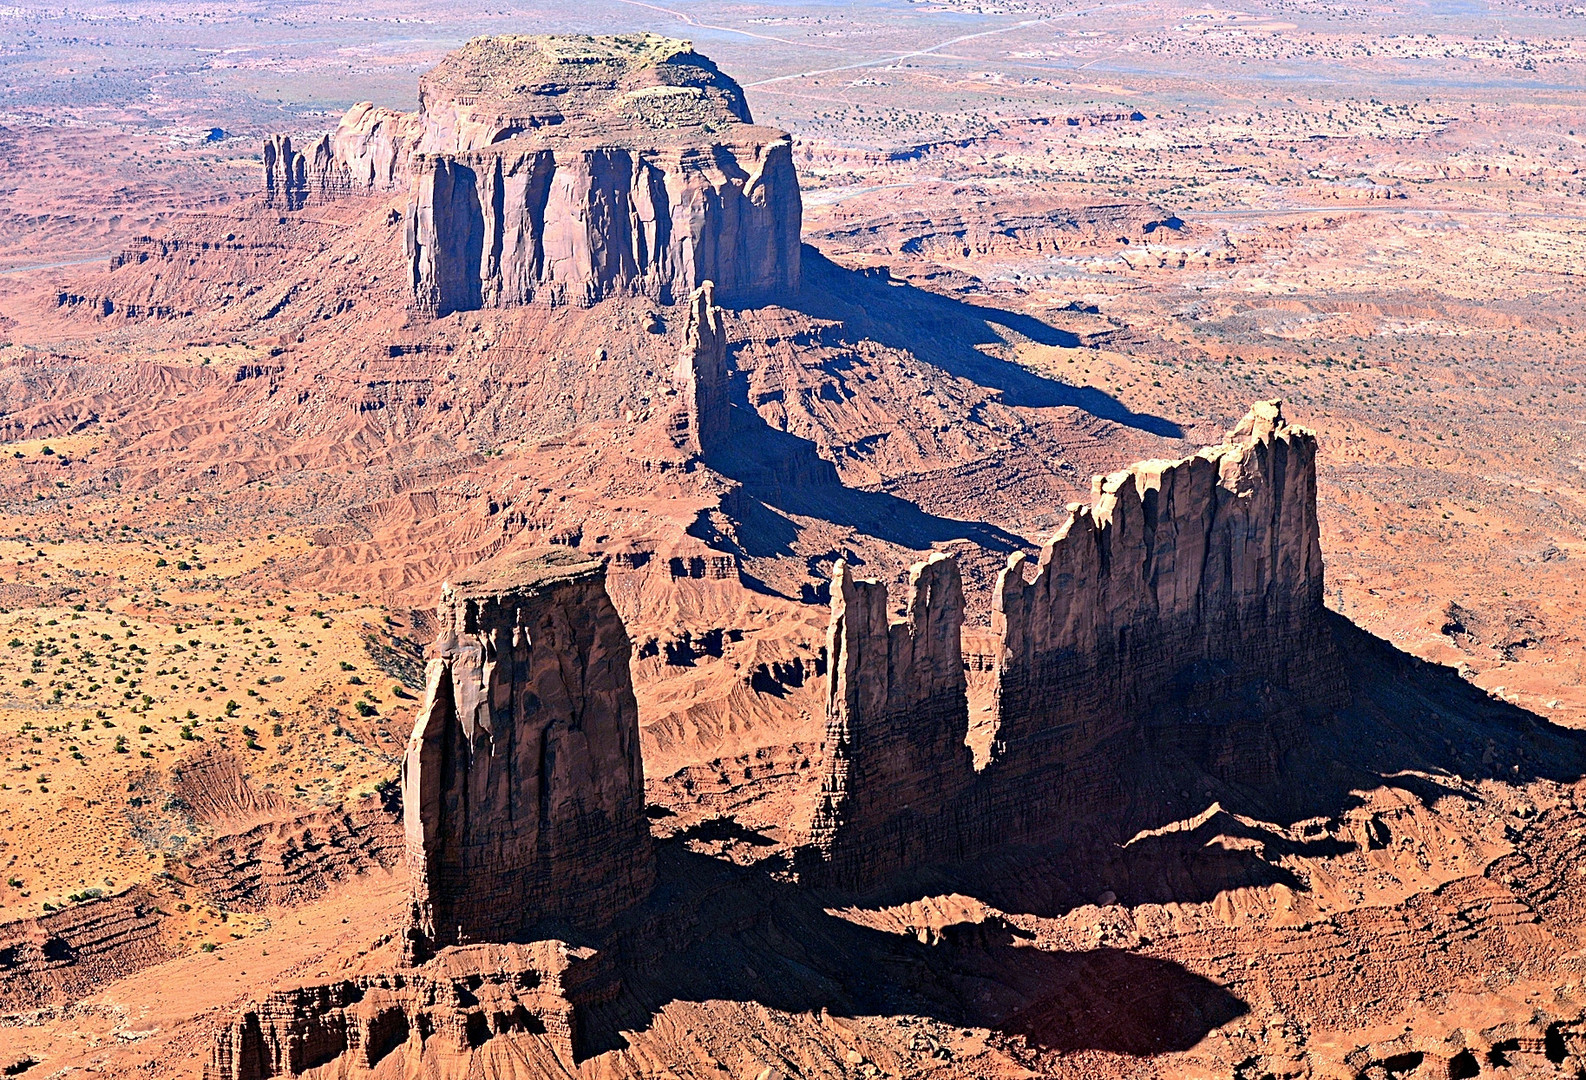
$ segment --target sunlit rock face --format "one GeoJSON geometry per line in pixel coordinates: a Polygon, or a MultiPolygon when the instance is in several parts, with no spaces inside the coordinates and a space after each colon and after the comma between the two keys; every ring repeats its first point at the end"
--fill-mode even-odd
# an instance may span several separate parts
{"type": "Polygon", "coordinates": [[[404,240],[414,303],[434,313],[541,302],[587,305],[614,294],[646,295],[665,303],[683,299],[708,279],[727,302],[784,297],[799,288],[802,206],[789,136],[753,123],[741,88],[687,43],[646,34],[620,37],[497,37],[472,40],[420,79],[420,110],[404,114],[362,102],[348,111],[335,132],[299,152],[282,136],[272,136],[265,146],[266,197],[291,210],[317,199],[409,189],[404,240]]]}
{"type": "Polygon", "coordinates": [[[403,763],[402,792],[412,903],[407,932],[409,957],[420,959],[445,946],[596,933],[647,893],[654,880],[654,862],[644,805],[637,711],[629,671],[630,641],[605,588],[604,564],[554,549],[504,566],[492,565],[446,589],[439,607],[441,626],[428,667],[427,691],[403,763]]]}

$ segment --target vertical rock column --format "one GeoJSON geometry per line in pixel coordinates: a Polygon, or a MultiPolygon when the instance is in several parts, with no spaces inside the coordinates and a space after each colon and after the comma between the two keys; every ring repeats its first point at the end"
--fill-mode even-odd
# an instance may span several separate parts
{"type": "Polygon", "coordinates": [[[277,134],[267,136],[262,149],[266,205],[274,208],[287,209],[298,209],[305,203],[308,192],[306,159],[294,149],[289,136],[277,134]]]}
{"type": "Polygon", "coordinates": [[[311,144],[307,153],[295,150],[288,135],[272,134],[267,137],[262,147],[266,206],[279,209],[298,210],[313,200],[326,200],[342,197],[352,192],[351,178],[346,166],[338,160],[329,136],[321,136],[311,144]]]}
{"type": "Polygon", "coordinates": [[[828,641],[830,676],[827,710],[826,773],[811,830],[812,847],[820,858],[807,868],[810,878],[845,886],[859,886],[915,865],[961,860],[975,844],[974,764],[967,744],[968,708],[961,645],[964,602],[957,562],[938,553],[912,568],[910,596],[903,622],[889,623],[887,588],[881,582],[855,580],[843,561],[836,566],[828,641]]]}
{"type": "Polygon", "coordinates": [[[674,376],[680,400],[673,421],[673,440],[680,448],[693,455],[706,456],[721,448],[726,437],[729,423],[728,375],[726,361],[726,332],[722,312],[714,303],[714,283],[706,281],[690,297],[684,344],[674,376]]]}
{"type": "Polygon", "coordinates": [[[484,577],[445,589],[439,608],[441,628],[427,672],[428,688],[404,759],[402,777],[407,854],[413,896],[406,951],[417,960],[446,945],[555,936],[568,938],[599,931],[648,892],[654,877],[653,852],[645,816],[637,712],[629,672],[630,640],[606,592],[603,566],[560,551],[494,569],[484,577]]]}
{"type": "Polygon", "coordinates": [[[479,308],[481,297],[480,269],[484,248],[484,221],[476,171],[452,157],[419,155],[415,159],[414,198],[407,210],[404,228],[404,246],[413,293],[419,306],[440,315],[479,308]]]}

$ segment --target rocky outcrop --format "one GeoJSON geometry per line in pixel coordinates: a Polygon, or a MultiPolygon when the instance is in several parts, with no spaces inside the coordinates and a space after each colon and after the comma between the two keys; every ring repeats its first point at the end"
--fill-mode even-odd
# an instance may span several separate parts
{"type": "Polygon", "coordinates": [[[648,892],[655,872],[644,802],[637,713],[629,671],[630,640],[606,592],[603,566],[561,548],[483,566],[473,578],[445,588],[439,610],[441,628],[427,672],[428,687],[403,763],[402,787],[407,859],[413,892],[407,951],[418,959],[443,946],[595,933],[648,892]]]}
{"type": "Polygon", "coordinates": [[[266,199],[291,210],[318,198],[409,188],[412,194],[404,236],[415,304],[436,313],[535,302],[589,304],[615,294],[647,295],[669,304],[709,280],[734,300],[784,294],[798,288],[802,207],[788,135],[754,125],[740,87],[685,42],[640,34],[616,38],[502,37],[471,40],[421,79],[419,111],[406,115],[361,102],[306,153],[295,152],[285,136],[271,136],[264,148],[266,199]]]}
{"type": "Polygon", "coordinates": [[[673,377],[679,400],[673,415],[672,435],[674,444],[689,454],[701,456],[718,451],[724,445],[730,421],[730,405],[726,356],[726,332],[722,311],[714,304],[714,283],[706,281],[690,297],[684,344],[673,377]]]}
{"type": "Polygon", "coordinates": [[[348,192],[360,193],[406,189],[411,181],[411,162],[425,130],[421,114],[399,112],[364,101],[351,107],[343,116],[330,140],[331,150],[338,176],[348,192]]]}
{"type": "Polygon", "coordinates": [[[392,868],[403,863],[405,835],[396,814],[371,798],[352,805],[318,811],[284,820],[272,820],[234,834],[220,836],[184,859],[184,875],[198,892],[226,910],[257,911],[273,906],[295,906],[320,897],[335,884],[377,868],[392,868]]]}
{"type": "Polygon", "coordinates": [[[951,562],[939,555],[918,567],[905,623],[888,625],[885,586],[851,580],[840,565],[833,586],[827,769],[822,801],[812,823],[813,878],[855,885],[930,862],[950,862],[1000,842],[1045,843],[1085,832],[1127,830],[1128,774],[1145,753],[1191,763],[1231,783],[1272,781],[1284,738],[1310,717],[1345,703],[1341,663],[1323,617],[1323,571],[1316,514],[1315,437],[1285,422],[1277,402],[1262,402],[1217,446],[1179,461],[1146,461],[1096,481],[1092,505],[1072,505],[1068,522],[1044,545],[1033,580],[1025,581],[1025,556],[1013,555],[993,597],[994,732],[989,760],[976,775],[963,742],[968,721],[960,637],[963,603],[951,562]]]}
{"type": "Polygon", "coordinates": [[[450,950],[425,966],[398,973],[366,974],[329,983],[274,992],[246,1007],[213,1041],[204,1080],[270,1080],[328,1067],[336,1075],[429,1076],[509,1075],[488,1068],[487,1062],[509,1060],[517,1067],[510,1075],[564,1076],[574,1061],[575,1006],[610,996],[601,976],[605,966],[587,950],[572,949],[554,940],[525,945],[479,945],[450,950]]]}
{"type": "Polygon", "coordinates": [[[622,986],[607,954],[583,945],[649,892],[656,868],[644,806],[637,717],[629,672],[630,640],[605,590],[604,566],[563,548],[500,556],[443,591],[425,698],[404,758],[401,784],[411,907],[400,948],[410,966],[275,992],[244,1008],[214,1039],[205,1080],[255,1080],[309,1074],[408,1076],[574,1074],[575,1008],[612,1001],[622,986]]]}
{"type": "Polygon", "coordinates": [[[335,133],[314,139],[306,151],[295,150],[289,136],[278,134],[267,135],[263,148],[265,205],[295,211],[314,202],[406,188],[411,182],[413,157],[423,132],[422,116],[397,112],[364,101],[351,107],[339,122],[335,133]]]}
{"type": "Polygon", "coordinates": [[[1311,432],[1285,424],[1278,402],[1259,402],[1221,445],[1176,462],[1148,461],[1095,481],[1092,505],[1072,508],[1070,518],[1044,547],[1032,581],[1025,582],[1025,558],[1012,557],[993,598],[993,634],[1001,638],[993,756],[1004,782],[992,788],[991,811],[1000,828],[1037,839],[1096,801],[1118,798],[1124,782],[1106,760],[1105,747],[1129,737],[1147,717],[1163,741],[1232,781],[1270,781],[1277,770],[1280,732],[1304,710],[1327,710],[1341,704],[1343,681],[1329,631],[1323,624],[1323,571],[1316,506],[1316,441],[1311,432]],[[1045,752],[1058,732],[1065,747],[1064,783],[1053,785],[1045,752]]]}
{"type": "Polygon", "coordinates": [[[162,930],[158,898],[140,885],[111,896],[87,899],[47,914],[0,925],[0,1010],[13,1013],[76,1001],[92,989],[170,958],[175,952],[162,930]]]}
{"type": "Polygon", "coordinates": [[[810,836],[833,880],[857,884],[870,877],[872,867],[899,867],[962,858],[959,845],[974,814],[967,802],[976,778],[966,739],[969,721],[966,679],[961,650],[964,598],[956,560],[940,553],[913,568],[905,620],[890,624],[887,588],[879,582],[856,580],[841,560],[834,571],[827,651],[830,666],[826,737],[826,770],[810,836]]]}
{"type": "Polygon", "coordinates": [[[288,135],[267,136],[263,151],[266,206],[296,211],[313,202],[343,197],[359,190],[331,137],[322,135],[311,143],[306,151],[295,150],[288,135]]]}
{"type": "Polygon", "coordinates": [[[309,197],[307,156],[293,148],[290,136],[276,134],[267,136],[263,146],[264,190],[266,205],[290,209],[300,209],[309,197]]]}

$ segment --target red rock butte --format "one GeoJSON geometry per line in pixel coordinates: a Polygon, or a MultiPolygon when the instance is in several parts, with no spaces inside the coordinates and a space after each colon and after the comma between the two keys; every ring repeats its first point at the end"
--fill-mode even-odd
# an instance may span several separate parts
{"type": "Polygon", "coordinates": [[[992,597],[993,723],[988,761],[972,762],[962,630],[965,604],[956,561],[940,553],[913,568],[905,618],[891,623],[885,583],[858,580],[839,562],[832,586],[826,775],[812,826],[812,879],[862,888],[932,863],[962,862],[999,843],[1048,844],[1098,832],[1128,839],[1128,770],[1140,767],[1138,748],[1147,743],[1244,781],[1270,782],[1297,726],[1348,703],[1347,686],[1325,614],[1316,500],[1316,439],[1310,431],[1286,423],[1278,401],[1259,402],[1223,442],[1179,461],[1145,461],[1094,481],[1093,503],[1069,506],[1069,518],[1044,545],[1032,580],[1022,552],[1011,556],[992,597]]]}
{"type": "Polygon", "coordinates": [[[446,945],[576,936],[603,927],[648,892],[654,877],[653,854],[645,816],[637,712],[629,669],[630,639],[606,592],[604,565],[567,549],[509,555],[444,589],[439,611],[440,629],[427,670],[427,691],[402,765],[402,788],[408,865],[414,891],[407,951],[419,959],[446,945]]]}
{"type": "Polygon", "coordinates": [[[617,37],[505,36],[473,39],[420,79],[420,109],[406,114],[360,102],[345,114],[336,130],[300,153],[286,136],[270,136],[264,147],[266,197],[275,205],[294,210],[312,201],[407,188],[411,193],[404,240],[414,304],[435,314],[535,302],[589,304],[615,294],[645,295],[669,304],[709,280],[732,301],[784,296],[799,289],[802,206],[787,133],[754,125],[741,88],[687,42],[643,34],[617,37]]]}

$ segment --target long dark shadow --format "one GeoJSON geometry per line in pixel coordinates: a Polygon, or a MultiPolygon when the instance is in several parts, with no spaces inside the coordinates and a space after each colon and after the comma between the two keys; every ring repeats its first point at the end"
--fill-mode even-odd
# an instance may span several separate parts
{"type": "MultiPolygon", "coordinates": [[[[1314,819],[1338,822],[1363,803],[1360,793],[1393,786],[1428,806],[1444,798],[1472,800],[1468,782],[1490,778],[1519,785],[1539,779],[1571,784],[1586,775],[1586,732],[1569,729],[1492,696],[1449,669],[1404,652],[1331,611],[1326,614],[1349,676],[1349,704],[1334,715],[1235,750],[1253,762],[1271,755],[1275,768],[1232,768],[1219,741],[1210,757],[1176,717],[1142,716],[1138,733],[1118,743],[1117,773],[1132,780],[1120,796],[1071,821],[1067,841],[1039,849],[1004,847],[965,865],[928,868],[848,900],[864,904],[894,904],[955,892],[973,896],[1002,911],[1056,918],[1108,891],[1123,904],[1206,902],[1231,889],[1283,884],[1298,892],[1308,887],[1279,863],[1284,855],[1324,857],[1391,842],[1391,836],[1321,834],[1294,838],[1290,827],[1314,819]],[[1220,837],[1239,843],[1208,843],[1220,837]]],[[[1226,716],[1250,715],[1272,706],[1274,688],[1254,679],[1225,701],[1226,716]]]]}
{"type": "Polygon", "coordinates": [[[1183,428],[1171,419],[1135,412],[1105,392],[1041,376],[1017,364],[995,358],[976,347],[1005,341],[993,325],[1045,346],[1079,347],[1080,338],[1026,314],[971,303],[923,290],[885,275],[848,270],[835,264],[810,245],[803,246],[803,287],[786,305],[818,319],[842,321],[848,334],[909,352],[948,373],[1001,392],[1003,401],[1010,406],[1036,408],[1075,407],[1098,417],[1166,438],[1183,438],[1183,428]]]}
{"type": "Polygon", "coordinates": [[[767,557],[790,554],[797,529],[785,514],[819,519],[851,528],[884,541],[917,551],[951,540],[968,539],[989,550],[1008,552],[1028,545],[1022,538],[985,522],[957,520],[927,513],[914,503],[889,493],[864,491],[844,486],[834,465],[820,456],[813,442],[768,426],[743,397],[730,410],[730,430],[726,445],[707,454],[706,463],[717,472],[743,485],[727,508],[745,528],[740,532],[746,556],[767,557]]]}
{"type": "Polygon", "coordinates": [[[741,867],[688,851],[691,832],[659,844],[660,882],[650,904],[622,934],[614,950],[621,989],[615,1000],[578,1010],[578,1060],[626,1047],[624,1032],[644,1032],[669,1002],[748,1001],[797,1015],[825,1010],[837,1016],[928,1016],[950,1025],[981,1027],[1022,1038],[1033,1050],[1101,1050],[1140,1056],[1190,1048],[1211,1030],[1248,1011],[1246,1004],[1222,987],[1170,961],[1112,948],[1062,953],[1032,947],[1023,933],[1001,919],[947,926],[926,944],[909,935],[876,931],[826,912],[826,897],[774,878],[759,867],[741,867]]]}

